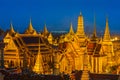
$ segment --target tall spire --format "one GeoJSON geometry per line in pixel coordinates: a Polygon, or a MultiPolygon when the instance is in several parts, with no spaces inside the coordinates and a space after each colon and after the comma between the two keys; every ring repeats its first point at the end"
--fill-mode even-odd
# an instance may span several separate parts
{"type": "Polygon", "coordinates": [[[32,24],[31,18],[30,17],[30,22],[28,28],[29,32],[30,31],[34,30],[32,24]]]}
{"type": "Polygon", "coordinates": [[[85,37],[84,30],[84,23],[82,13],[80,11],[80,16],[78,18],[78,23],[76,35],[77,33],[78,37],[82,38],[85,37]]]}
{"type": "Polygon", "coordinates": [[[106,28],[105,29],[103,41],[110,41],[110,34],[108,22],[108,18],[106,18],[106,28]]]}
{"type": "Polygon", "coordinates": [[[42,57],[42,56],[40,52],[40,36],[37,37],[39,37],[39,41],[38,52],[35,65],[33,69],[34,72],[38,74],[42,74],[43,72],[43,67],[42,62],[43,64],[42,57]]]}
{"type": "Polygon", "coordinates": [[[11,33],[15,33],[12,23],[11,21],[10,26],[10,31],[11,33]]]}
{"type": "Polygon", "coordinates": [[[46,25],[47,24],[45,24],[43,33],[47,34],[48,32],[46,25]]]}
{"type": "Polygon", "coordinates": [[[69,32],[70,34],[74,34],[74,29],[73,31],[72,23],[71,23],[69,32]]]}
{"type": "Polygon", "coordinates": [[[92,39],[96,39],[97,38],[96,29],[96,23],[95,14],[94,16],[94,27],[92,39]]]}
{"type": "Polygon", "coordinates": [[[25,32],[25,33],[30,34],[36,34],[37,33],[34,29],[32,25],[32,22],[30,17],[30,22],[28,27],[26,31],[25,32]]]}

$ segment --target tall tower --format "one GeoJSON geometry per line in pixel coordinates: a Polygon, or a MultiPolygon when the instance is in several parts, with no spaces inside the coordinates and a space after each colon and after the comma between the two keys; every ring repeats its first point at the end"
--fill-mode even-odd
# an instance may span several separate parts
{"type": "Polygon", "coordinates": [[[83,17],[81,12],[80,11],[80,16],[78,18],[78,23],[76,35],[79,37],[77,38],[85,38],[84,27],[84,22],[83,17]]]}
{"type": "Polygon", "coordinates": [[[108,23],[108,17],[106,20],[106,28],[105,29],[103,41],[108,42],[110,42],[110,33],[108,23]]]}
{"type": "Polygon", "coordinates": [[[102,46],[103,51],[107,56],[106,62],[105,59],[104,62],[107,63],[108,66],[112,66],[113,64],[113,60],[112,62],[113,59],[112,58],[114,55],[113,48],[113,44],[111,40],[110,39],[110,33],[108,23],[108,19],[106,19],[106,25],[103,39],[102,46]]]}

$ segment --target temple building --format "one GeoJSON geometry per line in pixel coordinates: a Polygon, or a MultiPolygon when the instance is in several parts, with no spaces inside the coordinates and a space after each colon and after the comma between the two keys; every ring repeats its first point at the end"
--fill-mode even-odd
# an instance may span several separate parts
{"type": "Polygon", "coordinates": [[[3,41],[5,45],[5,46],[1,52],[3,53],[4,57],[4,67],[9,68],[13,68],[17,67],[31,70],[32,71],[39,74],[53,74],[57,75],[62,73],[66,74],[70,74],[72,71],[79,70],[83,70],[84,74],[83,75],[83,80],[86,73],[87,72],[88,76],[87,78],[89,79],[89,73],[88,75],[89,70],[91,73],[107,73],[111,72],[111,67],[115,65],[120,65],[119,58],[115,59],[117,56],[118,58],[117,54],[114,53],[114,46],[112,41],[111,40],[110,32],[109,30],[108,19],[106,19],[106,23],[105,30],[103,38],[101,37],[97,37],[96,26],[96,22],[94,18],[94,27],[93,34],[91,38],[86,37],[86,35],[84,29],[84,18],[81,12],[80,15],[79,14],[78,19],[77,28],[76,32],[74,31],[72,23],[70,24],[70,28],[68,33],[60,35],[58,38],[55,38],[52,33],[47,30],[46,23],[42,32],[37,32],[32,25],[32,21],[30,20],[28,27],[23,34],[21,34],[15,31],[13,26],[11,22],[9,31],[5,34],[3,41]],[[85,63],[86,61],[84,60],[87,60],[87,65],[85,63]],[[85,58],[86,55],[87,57],[87,59],[83,59],[85,58]],[[86,70],[85,66],[86,67],[87,67],[87,71],[86,70]]]}

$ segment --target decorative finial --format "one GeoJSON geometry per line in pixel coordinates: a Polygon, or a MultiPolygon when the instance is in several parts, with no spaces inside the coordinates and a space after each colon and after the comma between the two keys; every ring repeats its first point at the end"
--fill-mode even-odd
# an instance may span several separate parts
{"type": "Polygon", "coordinates": [[[12,24],[12,20],[10,23],[10,30],[13,34],[15,32],[12,24]]]}
{"type": "Polygon", "coordinates": [[[82,12],[80,12],[80,15],[82,15],[82,12]]]}
{"type": "Polygon", "coordinates": [[[106,22],[108,23],[108,15],[106,18],[106,22]]]}
{"type": "Polygon", "coordinates": [[[46,22],[44,26],[46,27],[46,22]]]}
{"type": "Polygon", "coordinates": [[[32,24],[32,21],[30,16],[30,24],[32,24]]]}
{"type": "Polygon", "coordinates": [[[94,37],[96,37],[96,16],[94,14],[94,37]]]}
{"type": "Polygon", "coordinates": [[[45,34],[49,32],[48,31],[46,25],[46,23],[44,27],[44,32],[45,34]]]}
{"type": "Polygon", "coordinates": [[[29,25],[28,30],[31,31],[33,30],[32,21],[30,17],[30,21],[29,25]]]}
{"type": "Polygon", "coordinates": [[[72,26],[72,22],[71,21],[69,33],[72,34],[74,34],[74,31],[72,26]]]}

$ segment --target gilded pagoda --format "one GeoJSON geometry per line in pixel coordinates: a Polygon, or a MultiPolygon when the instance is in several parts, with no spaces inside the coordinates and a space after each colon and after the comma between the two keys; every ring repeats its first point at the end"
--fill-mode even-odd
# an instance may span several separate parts
{"type": "Polygon", "coordinates": [[[15,31],[11,22],[10,27],[10,28],[8,32],[7,31],[3,40],[5,44],[4,51],[3,49],[4,55],[4,66],[7,68],[13,68],[17,67],[22,68],[27,68],[32,71],[39,74],[57,74],[55,75],[62,73],[69,74],[73,71],[78,70],[84,70],[85,65],[84,64],[85,61],[84,58],[85,53],[88,56],[87,59],[88,60],[87,65],[88,69],[86,69],[92,73],[109,73],[112,66],[120,64],[115,58],[116,58],[116,53],[115,55],[113,47],[113,43],[111,40],[110,33],[109,29],[108,18],[106,20],[106,24],[104,34],[105,35],[99,38],[97,36],[96,27],[96,23],[94,18],[94,28],[92,37],[88,38],[85,33],[84,28],[84,19],[82,15],[82,13],[80,13],[80,15],[78,17],[78,23],[76,33],[73,29],[72,22],[70,25],[70,29],[68,33],[58,36],[60,37],[55,38],[52,33],[48,31],[46,25],[45,26],[43,31],[39,33],[34,29],[32,25],[32,23],[31,19],[28,27],[23,34],[21,34],[15,31]]]}

